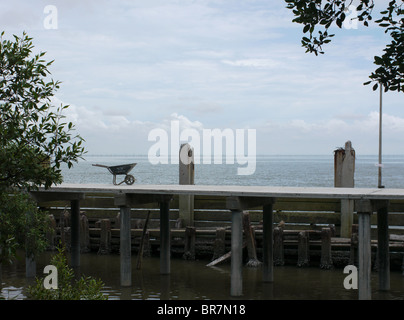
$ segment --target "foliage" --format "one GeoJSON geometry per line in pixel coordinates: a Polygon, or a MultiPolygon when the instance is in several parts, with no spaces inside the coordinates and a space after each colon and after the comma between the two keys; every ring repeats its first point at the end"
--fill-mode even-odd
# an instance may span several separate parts
{"type": "Polygon", "coordinates": [[[48,69],[53,62],[47,62],[43,61],[44,51],[33,56],[33,48],[32,39],[24,33],[22,37],[14,36],[14,41],[8,40],[3,40],[4,33],[2,31],[0,41],[0,188],[15,186],[21,188],[32,188],[41,185],[48,187],[54,183],[60,183],[62,179],[60,165],[65,162],[70,168],[74,162],[83,155],[82,138],[78,135],[73,135],[74,125],[65,121],[65,117],[62,113],[68,106],[62,106],[55,108],[50,101],[61,83],[48,78],[50,74],[48,69]]]}
{"type": "Polygon", "coordinates": [[[101,291],[104,284],[101,280],[90,277],[83,276],[79,279],[75,281],[75,275],[73,269],[69,268],[68,266],[64,248],[60,249],[59,250],[58,254],[54,255],[51,260],[51,264],[57,268],[58,274],[58,289],[45,289],[44,284],[44,278],[37,278],[34,286],[27,287],[30,298],[37,300],[107,300],[107,296],[103,295],[101,291]]]}
{"type": "Polygon", "coordinates": [[[53,62],[46,62],[43,58],[46,53],[33,54],[33,48],[32,39],[24,32],[22,37],[14,36],[14,40],[4,40],[4,31],[0,35],[0,262],[10,260],[13,256],[17,247],[26,247],[29,253],[34,255],[45,248],[44,226],[48,225],[45,221],[47,215],[38,210],[25,193],[42,185],[46,188],[63,180],[60,167],[63,162],[69,167],[85,153],[82,145],[83,139],[78,135],[73,135],[74,125],[70,122],[66,122],[63,113],[68,107],[62,105],[56,109],[51,100],[61,83],[50,78],[49,68],[53,62]]]}
{"type": "MultiPolygon", "coordinates": [[[[363,83],[367,85],[374,81],[373,90],[377,89],[379,84],[382,84],[386,91],[404,91],[404,16],[403,0],[393,0],[388,3],[387,9],[379,13],[383,16],[374,22],[381,28],[385,28],[385,33],[389,33],[391,37],[391,43],[386,45],[382,57],[374,56],[374,63],[379,67],[368,77],[372,80],[363,83]]],[[[329,34],[329,28],[335,23],[337,27],[342,28],[344,22],[347,17],[346,13],[349,7],[353,4],[353,0],[348,1],[336,0],[284,0],[287,4],[287,8],[292,10],[295,16],[294,22],[304,24],[303,33],[310,35],[301,37],[302,46],[306,48],[306,52],[315,53],[316,55],[324,53],[322,46],[330,42],[334,34],[329,34]],[[318,32],[317,36],[313,35],[316,27],[322,28],[318,32]]],[[[372,19],[372,14],[374,7],[374,0],[359,0],[359,5],[356,6],[357,20],[367,27],[372,19]]]]}
{"type": "Polygon", "coordinates": [[[11,262],[12,258],[15,257],[16,249],[21,248],[25,248],[30,253],[34,255],[46,249],[47,243],[45,234],[50,225],[46,212],[40,211],[29,196],[18,191],[12,192],[0,192],[0,264],[3,262],[11,262]]]}

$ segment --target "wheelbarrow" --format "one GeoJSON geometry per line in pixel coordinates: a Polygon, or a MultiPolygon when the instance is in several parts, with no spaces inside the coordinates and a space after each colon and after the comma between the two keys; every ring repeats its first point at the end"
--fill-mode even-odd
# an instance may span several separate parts
{"type": "Polygon", "coordinates": [[[133,164],[128,164],[113,166],[109,166],[98,164],[93,164],[93,166],[102,167],[107,168],[109,171],[113,176],[113,184],[115,185],[119,185],[125,182],[128,185],[132,185],[135,181],[135,179],[133,175],[128,174],[136,165],[138,163],[131,163],[133,164]],[[116,182],[116,176],[119,175],[125,175],[125,176],[124,180],[119,183],[116,182]]]}

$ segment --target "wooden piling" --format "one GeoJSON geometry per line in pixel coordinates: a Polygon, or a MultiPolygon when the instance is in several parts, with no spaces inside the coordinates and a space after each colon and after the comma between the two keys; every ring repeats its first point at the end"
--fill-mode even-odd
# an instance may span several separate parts
{"type": "Polygon", "coordinates": [[[147,214],[147,216],[143,226],[143,230],[141,239],[139,247],[138,257],[136,265],[136,267],[139,271],[141,269],[142,261],[144,254],[146,245],[147,247],[146,251],[148,252],[149,250],[149,234],[147,230],[149,220],[150,216],[150,209],[147,214]]]}
{"type": "Polygon", "coordinates": [[[350,255],[349,264],[352,265],[358,266],[358,257],[357,253],[358,247],[358,224],[353,224],[352,226],[350,246],[350,255]]]}
{"type": "Polygon", "coordinates": [[[90,247],[89,224],[88,219],[85,213],[86,212],[81,212],[80,215],[80,252],[82,253],[86,253],[91,252],[90,247]]]}
{"type": "Polygon", "coordinates": [[[300,231],[298,235],[298,257],[297,266],[300,267],[304,267],[309,265],[309,240],[308,233],[304,231],[300,231]]]}
{"type": "Polygon", "coordinates": [[[111,223],[110,219],[101,219],[100,224],[100,230],[101,228],[100,235],[100,244],[98,252],[98,254],[103,255],[109,254],[111,251],[111,223]]]}
{"type": "Polygon", "coordinates": [[[197,228],[188,226],[185,230],[185,238],[184,245],[185,245],[183,257],[186,260],[195,260],[195,251],[196,233],[196,229],[197,228]]]}
{"type": "Polygon", "coordinates": [[[46,233],[46,237],[48,242],[48,246],[47,249],[52,251],[55,250],[55,246],[56,242],[55,243],[56,237],[56,222],[55,218],[53,214],[50,214],[49,217],[49,229],[46,233]]]}
{"type": "Polygon", "coordinates": [[[274,245],[273,243],[274,250],[273,257],[275,266],[283,266],[285,262],[284,257],[284,253],[283,232],[283,228],[281,227],[275,227],[274,230],[274,245]]]}
{"type": "Polygon", "coordinates": [[[244,234],[246,242],[248,257],[248,261],[246,265],[248,267],[259,267],[261,264],[257,257],[256,248],[256,244],[254,235],[254,231],[251,225],[249,211],[243,211],[243,224],[244,234]]]}
{"type": "Polygon", "coordinates": [[[221,227],[217,228],[216,227],[216,232],[215,239],[213,245],[213,254],[212,261],[213,261],[224,255],[226,253],[225,242],[226,232],[225,228],[221,227]]]}
{"type": "Polygon", "coordinates": [[[321,255],[320,268],[325,269],[330,269],[334,266],[333,265],[331,246],[331,240],[332,230],[329,228],[322,228],[321,233],[321,255]]]}

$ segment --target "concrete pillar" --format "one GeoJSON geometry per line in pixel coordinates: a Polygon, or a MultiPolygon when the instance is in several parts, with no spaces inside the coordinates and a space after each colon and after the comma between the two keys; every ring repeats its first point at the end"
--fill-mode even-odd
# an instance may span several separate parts
{"type": "Polygon", "coordinates": [[[125,287],[132,286],[132,280],[131,273],[132,275],[131,256],[131,211],[130,207],[125,206],[121,206],[120,209],[120,268],[121,286],[125,287]]]}
{"type": "Polygon", "coordinates": [[[368,200],[356,200],[355,205],[358,215],[358,266],[359,264],[358,273],[358,294],[360,300],[371,300],[371,229],[370,218],[373,211],[371,202],[368,200]]]}
{"type": "Polygon", "coordinates": [[[378,202],[377,217],[378,246],[377,254],[378,270],[379,290],[390,290],[390,266],[389,243],[388,216],[388,201],[378,202]]]}
{"type": "Polygon", "coordinates": [[[171,245],[170,232],[169,209],[169,201],[161,201],[160,204],[160,274],[170,274],[170,251],[171,245]]]}
{"type": "MultiPolygon", "coordinates": [[[[334,187],[354,188],[355,157],[355,151],[352,147],[351,141],[347,141],[345,144],[345,149],[341,148],[334,151],[334,187]]],[[[341,237],[350,237],[353,220],[354,202],[353,200],[347,200],[343,199],[341,202],[341,237]]]]}
{"type": "MultiPolygon", "coordinates": [[[[194,151],[189,144],[182,144],[180,148],[179,157],[179,185],[194,185],[194,151]]],[[[179,218],[183,220],[186,226],[194,226],[194,195],[179,195],[179,218]]]]}
{"type": "Polygon", "coordinates": [[[273,252],[273,204],[268,204],[263,206],[263,282],[273,282],[274,278],[273,277],[273,267],[274,263],[273,252]]]}
{"type": "Polygon", "coordinates": [[[232,210],[232,218],[231,241],[231,296],[241,296],[243,288],[242,273],[242,262],[243,240],[243,212],[240,210],[232,210]]]}
{"type": "Polygon", "coordinates": [[[71,200],[71,267],[79,267],[80,265],[80,200],[71,200]]]}

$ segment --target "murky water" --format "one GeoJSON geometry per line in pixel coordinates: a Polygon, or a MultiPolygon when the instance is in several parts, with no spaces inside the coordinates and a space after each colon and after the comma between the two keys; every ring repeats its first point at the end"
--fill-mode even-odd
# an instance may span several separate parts
{"type": "MultiPolygon", "coordinates": [[[[343,287],[343,281],[346,276],[342,269],[324,270],[314,267],[300,268],[293,266],[274,267],[274,283],[270,284],[261,282],[262,268],[243,268],[243,297],[239,298],[230,297],[230,264],[224,264],[213,268],[205,266],[210,261],[187,261],[175,258],[171,259],[171,275],[159,275],[159,257],[144,258],[141,270],[136,270],[136,256],[132,257],[133,274],[132,278],[133,286],[126,288],[120,287],[120,262],[119,255],[98,255],[94,253],[81,254],[81,262],[80,273],[99,278],[105,283],[104,292],[111,300],[236,300],[244,299],[249,300],[270,300],[274,299],[289,300],[340,300],[357,299],[357,290],[348,290],[343,287]]],[[[11,266],[3,266],[1,293],[2,298],[19,300],[26,299],[26,287],[34,282],[25,278],[25,265],[21,261],[11,266]]],[[[372,272],[372,299],[386,299],[391,300],[404,299],[404,277],[400,272],[396,271],[391,273],[391,290],[387,292],[381,292],[377,290],[377,273],[372,272]]],[[[51,253],[47,252],[41,256],[37,263],[37,273],[40,277],[45,265],[49,264],[51,253]]]]}

